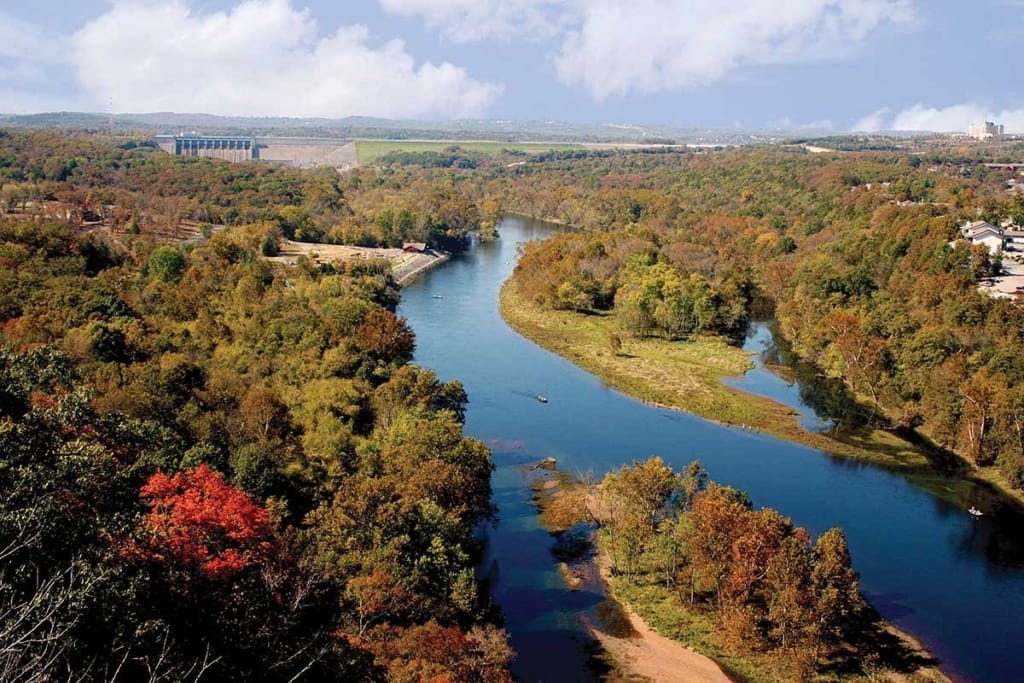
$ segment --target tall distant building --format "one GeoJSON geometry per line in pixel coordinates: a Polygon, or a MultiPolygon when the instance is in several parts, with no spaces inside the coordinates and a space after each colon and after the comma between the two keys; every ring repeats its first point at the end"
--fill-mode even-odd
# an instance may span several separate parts
{"type": "Polygon", "coordinates": [[[992,122],[986,122],[979,124],[971,125],[968,129],[967,136],[979,140],[988,140],[1001,138],[1004,134],[1004,126],[1001,124],[996,124],[992,122]]]}

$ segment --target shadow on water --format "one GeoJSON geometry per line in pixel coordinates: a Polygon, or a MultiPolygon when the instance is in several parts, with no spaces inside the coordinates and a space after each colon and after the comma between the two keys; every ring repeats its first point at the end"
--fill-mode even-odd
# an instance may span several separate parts
{"type": "MultiPolygon", "coordinates": [[[[771,398],[799,411],[806,421],[810,414],[815,419],[803,422],[805,427],[818,430],[843,443],[857,445],[856,437],[869,428],[889,431],[914,447],[929,460],[929,467],[915,469],[835,456],[829,459],[833,467],[854,471],[883,467],[896,472],[933,494],[937,514],[950,517],[962,515],[971,506],[987,511],[985,517],[975,520],[965,529],[958,544],[962,554],[981,555],[994,566],[1024,568],[1024,546],[1020,538],[1024,525],[1024,509],[1017,502],[986,482],[966,480],[969,468],[961,458],[929,441],[914,429],[890,425],[869,406],[859,403],[841,380],[827,376],[817,367],[800,359],[780,333],[774,320],[752,321],[743,346],[744,350],[756,353],[755,362],[760,373],[747,382],[730,382],[737,388],[771,398]]],[[[897,443],[888,444],[875,441],[871,447],[874,452],[888,456],[896,463],[900,462],[905,447],[897,443]]]]}
{"type": "MultiPolygon", "coordinates": [[[[856,446],[858,437],[873,429],[889,432],[911,445],[929,460],[928,473],[944,475],[951,478],[963,477],[969,473],[970,467],[953,452],[934,443],[911,426],[894,424],[871,406],[857,400],[842,380],[828,376],[817,366],[801,359],[779,331],[775,320],[754,320],[749,327],[743,345],[744,350],[755,353],[756,368],[749,375],[727,383],[739,389],[771,398],[797,410],[804,427],[827,435],[842,443],[856,446]]],[[[872,442],[871,450],[898,460],[903,449],[901,445],[872,442]]]]}

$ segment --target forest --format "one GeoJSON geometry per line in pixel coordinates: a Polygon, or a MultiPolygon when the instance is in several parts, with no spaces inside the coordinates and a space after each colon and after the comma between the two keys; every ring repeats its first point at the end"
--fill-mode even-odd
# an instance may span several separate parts
{"type": "Polygon", "coordinates": [[[461,433],[467,397],[459,382],[441,382],[429,371],[409,365],[416,336],[394,311],[398,288],[376,264],[276,270],[260,255],[265,241],[282,237],[281,215],[288,207],[308,212],[314,222],[347,210],[335,179],[272,167],[183,162],[76,136],[6,134],[0,141],[5,193],[15,199],[0,220],[0,492],[0,679],[7,681],[309,680],[508,681],[512,652],[475,572],[482,547],[479,529],[494,520],[489,449],[461,433]],[[232,227],[195,244],[156,239],[161,221],[181,220],[182,213],[232,215],[232,227]],[[81,211],[105,207],[140,229],[91,230],[81,211]]]}
{"type": "Polygon", "coordinates": [[[1024,319],[1018,302],[979,292],[978,281],[999,269],[998,259],[982,247],[955,241],[959,226],[970,220],[1024,223],[1024,196],[1006,191],[1013,170],[986,168],[974,149],[919,155],[866,152],[814,155],[795,150],[764,148],[705,154],[625,154],[520,167],[483,181],[485,192],[511,211],[558,220],[578,228],[526,249],[513,280],[537,306],[580,311],[609,311],[617,317],[623,336],[681,339],[706,333],[736,336],[751,315],[776,317],[781,334],[801,358],[826,376],[840,379],[864,408],[872,426],[889,429],[961,456],[969,465],[1015,489],[1024,489],[1024,319]]]}
{"type": "Polygon", "coordinates": [[[103,226],[116,233],[135,235],[159,233],[170,239],[182,239],[181,224],[196,223],[208,234],[212,227],[268,222],[276,226],[281,237],[306,242],[356,244],[360,246],[399,246],[406,240],[427,242],[452,252],[464,248],[468,231],[477,228],[482,218],[493,223],[501,208],[490,207],[490,214],[481,217],[479,204],[469,200],[463,187],[450,176],[404,173],[400,167],[391,173],[355,173],[343,178],[331,167],[306,170],[280,165],[253,163],[235,165],[202,158],[177,158],[160,152],[145,138],[132,138],[115,143],[95,136],[57,132],[0,131],[0,197],[7,212],[21,211],[32,205],[35,213],[103,226]],[[350,202],[347,195],[371,197],[373,202],[350,202]]]}
{"type": "MultiPolygon", "coordinates": [[[[513,653],[477,571],[486,526],[495,519],[489,449],[461,432],[469,398],[461,386],[411,364],[416,335],[394,309],[400,293],[385,267],[375,262],[277,267],[264,259],[283,240],[395,246],[412,239],[457,252],[475,231],[487,238],[508,211],[556,220],[576,228],[525,249],[515,276],[535,306],[613,315],[622,336],[681,341],[708,334],[737,339],[752,316],[773,315],[794,351],[824,374],[843,382],[878,426],[914,434],[1024,488],[1024,326],[1017,303],[978,292],[977,279],[998,266],[985,251],[951,243],[964,219],[1024,220],[1024,200],[1005,191],[1011,171],[986,168],[974,152],[807,154],[792,148],[648,152],[570,151],[473,157],[472,165],[412,154],[346,172],[171,157],[138,138],[0,130],[0,635],[0,680],[267,680],[508,681],[513,653]]],[[[741,493],[637,462],[606,480],[602,527],[617,573],[642,582],[647,575],[717,615],[728,635],[816,668],[832,662],[863,610],[841,532],[828,532],[816,541],[775,512],[753,509],[741,493]],[[620,514],[635,471],[667,483],[639,516],[620,514]],[[755,563],[733,563],[734,549],[755,563]]]]}

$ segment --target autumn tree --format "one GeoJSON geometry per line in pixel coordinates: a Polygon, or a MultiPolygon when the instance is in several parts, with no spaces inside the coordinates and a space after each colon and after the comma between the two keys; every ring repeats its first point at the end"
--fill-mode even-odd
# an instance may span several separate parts
{"type": "Polygon", "coordinates": [[[860,623],[866,605],[860,594],[857,574],[852,568],[851,559],[843,531],[838,528],[831,528],[818,538],[814,547],[813,569],[811,577],[816,599],[815,612],[818,632],[826,644],[835,647],[843,643],[848,634],[860,623]]]}
{"type": "Polygon", "coordinates": [[[637,562],[646,545],[654,534],[658,525],[671,512],[671,505],[680,485],[679,477],[660,457],[655,456],[643,462],[636,460],[630,465],[625,465],[617,472],[607,474],[599,486],[596,498],[596,517],[602,528],[602,533],[609,539],[615,571],[621,571],[631,577],[637,568],[637,562]]]}
{"type": "Polygon", "coordinates": [[[404,319],[384,309],[377,308],[370,311],[362,322],[354,331],[354,340],[370,359],[379,363],[402,362],[411,359],[415,346],[415,336],[404,319]]]}
{"type": "Polygon", "coordinates": [[[686,542],[691,554],[690,559],[693,569],[692,582],[714,591],[717,599],[721,604],[726,579],[732,570],[733,546],[744,533],[749,522],[750,503],[746,495],[734,489],[713,483],[694,498],[688,517],[689,523],[686,528],[686,542]]]}
{"type": "Polygon", "coordinates": [[[167,566],[171,571],[182,572],[185,579],[195,576],[209,580],[225,580],[265,560],[273,550],[273,539],[266,510],[255,503],[246,494],[228,485],[220,474],[203,465],[169,477],[162,472],[156,472],[139,492],[149,509],[139,528],[141,551],[146,559],[167,566]]]}

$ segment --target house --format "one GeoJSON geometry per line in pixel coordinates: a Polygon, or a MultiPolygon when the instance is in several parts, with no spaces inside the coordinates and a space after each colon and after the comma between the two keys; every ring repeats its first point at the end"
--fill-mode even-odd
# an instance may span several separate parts
{"type": "Polygon", "coordinates": [[[422,242],[405,242],[402,247],[402,251],[408,253],[424,253],[427,249],[426,243],[422,242]]]}
{"type": "Polygon", "coordinates": [[[1019,225],[1011,225],[1006,227],[1003,234],[1004,242],[1004,248],[1013,250],[1024,251],[1024,232],[1019,225]]]}
{"type": "Polygon", "coordinates": [[[961,233],[966,240],[975,245],[982,244],[986,246],[991,254],[995,254],[1003,250],[1004,240],[1003,230],[992,225],[986,221],[973,221],[961,227],[961,233]]]}

